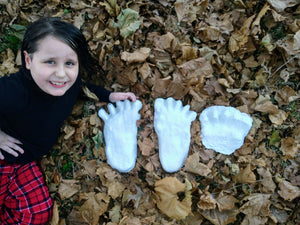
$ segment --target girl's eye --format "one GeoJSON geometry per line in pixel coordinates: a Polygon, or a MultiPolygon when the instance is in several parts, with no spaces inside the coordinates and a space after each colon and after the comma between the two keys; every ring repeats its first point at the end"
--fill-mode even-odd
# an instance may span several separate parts
{"type": "Polygon", "coordinates": [[[71,66],[75,64],[72,62],[66,62],[66,65],[71,66]]]}
{"type": "Polygon", "coordinates": [[[50,65],[55,64],[55,62],[51,60],[49,60],[44,63],[48,64],[52,64],[50,65]]]}

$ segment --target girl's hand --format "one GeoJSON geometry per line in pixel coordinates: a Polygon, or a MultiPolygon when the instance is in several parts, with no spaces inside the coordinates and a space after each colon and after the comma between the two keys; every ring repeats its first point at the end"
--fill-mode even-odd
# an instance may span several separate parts
{"type": "Polygon", "coordinates": [[[134,93],[130,92],[114,92],[110,94],[109,98],[110,102],[115,102],[129,99],[131,101],[135,102],[138,98],[134,93]]]}
{"type": "MultiPolygon", "coordinates": [[[[17,144],[22,144],[20,141],[8,135],[7,134],[0,130],[0,150],[1,150],[13,155],[13,156],[17,157],[18,156],[18,152],[22,154],[24,153],[24,150],[17,144]]],[[[0,152],[0,159],[3,160],[4,158],[3,154],[0,152]]]]}

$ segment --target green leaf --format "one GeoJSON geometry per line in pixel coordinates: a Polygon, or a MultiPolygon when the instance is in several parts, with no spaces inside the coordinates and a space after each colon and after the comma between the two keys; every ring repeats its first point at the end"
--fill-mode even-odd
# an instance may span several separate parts
{"type": "Polygon", "coordinates": [[[281,141],[281,139],[278,131],[276,130],[275,129],[272,133],[271,137],[270,138],[269,145],[275,145],[281,141]]]}
{"type": "Polygon", "coordinates": [[[102,144],[103,146],[104,141],[103,140],[103,135],[102,131],[99,131],[98,134],[93,137],[92,138],[95,144],[95,148],[98,149],[102,144]]]}
{"type": "Polygon", "coordinates": [[[138,20],[139,16],[138,12],[135,11],[129,8],[122,10],[118,17],[117,16],[118,23],[112,22],[112,26],[116,28],[119,28],[121,36],[126,39],[128,37],[132,35],[139,27],[141,22],[138,20]]]}

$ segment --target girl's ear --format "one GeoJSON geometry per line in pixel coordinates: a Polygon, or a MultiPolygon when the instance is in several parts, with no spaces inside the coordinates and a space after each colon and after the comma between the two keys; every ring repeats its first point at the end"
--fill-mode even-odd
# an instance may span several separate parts
{"type": "Polygon", "coordinates": [[[28,52],[26,51],[23,52],[24,55],[26,66],[27,69],[30,70],[31,62],[31,58],[28,52]]]}

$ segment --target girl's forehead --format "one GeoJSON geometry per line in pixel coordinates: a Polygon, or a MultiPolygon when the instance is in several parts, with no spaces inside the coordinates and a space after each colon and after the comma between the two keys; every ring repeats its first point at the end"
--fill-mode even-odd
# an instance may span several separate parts
{"type": "Polygon", "coordinates": [[[62,40],[57,37],[56,37],[52,35],[49,35],[43,38],[38,41],[38,48],[50,48],[54,46],[58,46],[71,47],[66,44],[68,43],[66,43],[62,40]],[[49,45],[50,44],[52,45],[49,45]]]}
{"type": "Polygon", "coordinates": [[[37,47],[37,52],[44,53],[52,54],[56,54],[65,53],[65,54],[77,56],[76,52],[67,44],[63,41],[56,37],[51,35],[49,35],[39,41],[37,47]]]}

